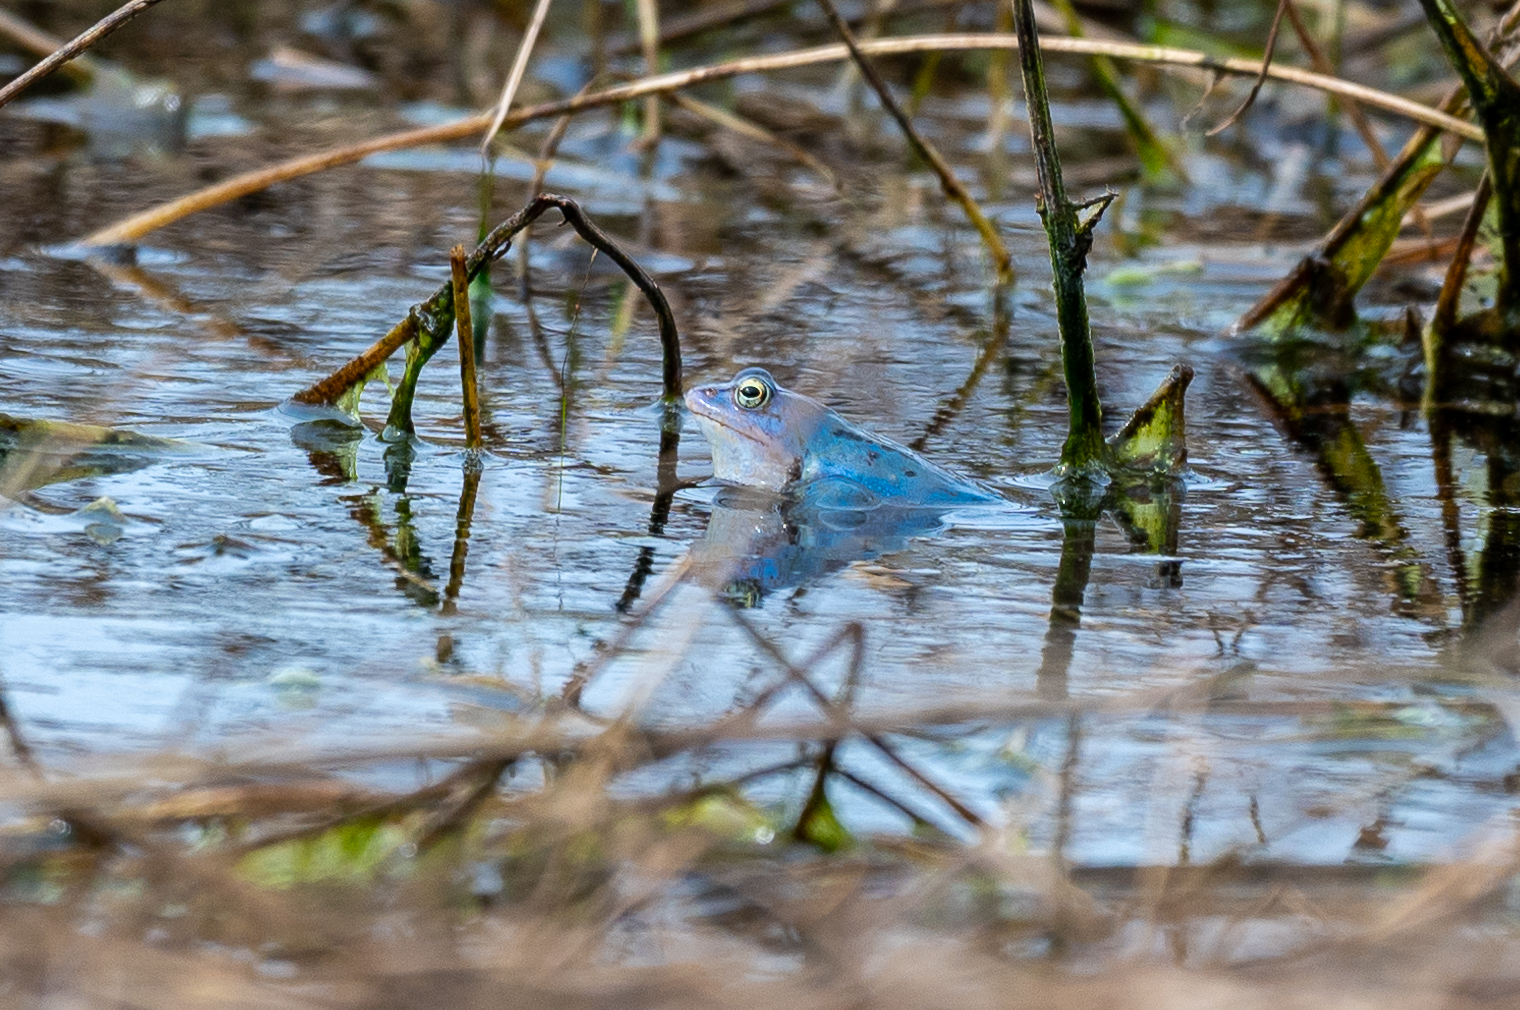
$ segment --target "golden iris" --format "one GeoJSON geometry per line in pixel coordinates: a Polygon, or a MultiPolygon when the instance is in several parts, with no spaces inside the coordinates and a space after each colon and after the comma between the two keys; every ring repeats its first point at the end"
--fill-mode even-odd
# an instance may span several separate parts
{"type": "Polygon", "coordinates": [[[734,399],[739,406],[748,409],[759,409],[767,403],[771,395],[771,389],[769,385],[757,378],[750,377],[742,380],[734,387],[734,399]]]}

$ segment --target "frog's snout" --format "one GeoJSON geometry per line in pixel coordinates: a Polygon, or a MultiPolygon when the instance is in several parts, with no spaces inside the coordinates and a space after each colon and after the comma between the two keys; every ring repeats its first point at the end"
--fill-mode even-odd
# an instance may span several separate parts
{"type": "Polygon", "coordinates": [[[718,392],[717,387],[708,386],[690,389],[685,393],[684,400],[688,409],[701,413],[701,409],[704,404],[712,404],[716,401],[718,392]]]}

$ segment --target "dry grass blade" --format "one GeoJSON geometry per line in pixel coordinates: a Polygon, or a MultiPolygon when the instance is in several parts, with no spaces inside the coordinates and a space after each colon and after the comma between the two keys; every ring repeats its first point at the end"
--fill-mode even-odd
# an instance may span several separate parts
{"type": "Polygon", "coordinates": [[[491,124],[481,142],[482,156],[486,154],[507,115],[546,17],[551,0],[538,0],[532,18],[520,44],[512,66],[495,109],[491,124]]]}
{"type": "MultiPolygon", "coordinates": [[[[464,139],[478,134],[491,124],[489,112],[444,124],[386,135],[349,146],[302,157],[243,174],[134,215],[82,238],[80,244],[94,246],[130,243],[180,219],[289,180],[355,162],[377,153],[464,139]]],[[[849,59],[849,50],[842,44],[737,60],[644,79],[576,97],[520,109],[506,116],[503,129],[534,120],[569,114],[745,74],[782,70],[849,59]]],[[[1294,68],[1272,66],[1268,77],[1345,97],[1481,143],[1484,137],[1480,127],[1419,103],[1335,77],[1294,68]]],[[[1045,52],[1088,56],[1101,55],[1170,67],[1209,70],[1252,78],[1261,72],[1259,63],[1233,58],[1222,59],[1195,51],[1093,39],[1047,38],[1040,43],[1045,52]]],[[[1007,34],[946,34],[875,40],[859,44],[866,55],[896,55],[940,51],[1017,50],[1016,36],[1007,34]]]]}
{"type": "Polygon", "coordinates": [[[160,2],[160,0],[130,0],[128,2],[55,51],[39,63],[0,89],[0,107],[6,105],[32,85],[82,53],[144,11],[160,2]]]}
{"type": "MultiPolygon", "coordinates": [[[[1390,158],[1374,131],[1359,103],[1347,97],[1340,102],[1350,117],[1358,134],[1371,153],[1376,167],[1380,172],[1388,167],[1390,158]]],[[[1284,9],[1294,31],[1316,71],[1327,74],[1335,74],[1335,68],[1318,45],[1301,17],[1293,0],[1285,0],[1284,9]]]]}

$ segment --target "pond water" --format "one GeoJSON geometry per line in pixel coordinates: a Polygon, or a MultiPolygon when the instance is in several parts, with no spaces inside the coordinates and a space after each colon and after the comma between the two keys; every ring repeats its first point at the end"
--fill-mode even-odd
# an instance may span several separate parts
{"type": "MultiPolygon", "coordinates": [[[[0,413],[119,427],[193,444],[166,452],[119,449],[91,474],[37,486],[0,507],[0,667],[8,709],[40,761],[61,771],[166,750],[234,756],[288,746],[319,754],[483,729],[561,697],[572,682],[587,713],[613,717],[632,702],[650,726],[701,726],[754,698],[781,674],[739,620],[798,662],[853,621],[865,639],[851,710],[858,718],[925,712],[898,750],[979,815],[1088,866],[1197,863],[1225,855],[1302,864],[1423,861],[1448,855],[1514,804],[1507,784],[1520,761],[1492,666],[1452,660],[1474,608],[1501,609],[1503,585],[1475,604],[1461,556],[1480,557],[1493,528],[1483,452],[1458,444],[1445,492],[1422,416],[1373,382],[1353,393],[1347,413],[1395,518],[1371,522],[1365,491],[1338,485],[1315,445],[1293,438],[1247,377],[1260,349],[1226,331],[1371,179],[1371,164],[1349,133],[1332,159],[1263,109],[1252,125],[1252,153],[1191,139],[1188,188],[1147,187],[1107,167],[1123,138],[1108,106],[1073,99],[1056,107],[1079,189],[1112,179],[1124,196],[1100,231],[1088,277],[1101,383],[1111,430],[1181,361],[1197,371],[1186,401],[1191,477],[1152,508],[1168,531],[1149,545],[1111,511],[1069,528],[1040,479],[1059,452],[1067,414],[1021,109],[1002,138],[988,134],[986,98],[946,88],[922,113],[1013,248],[1020,279],[996,304],[986,255],[927,173],[904,170],[897,139],[869,112],[819,151],[848,177],[849,199],[766,148],[681,126],[642,159],[617,114],[590,113],[573,123],[546,185],[575,197],[659,279],[680,319],[689,383],[758,365],[859,423],[1004,491],[1009,507],[951,513],[944,528],[870,539],[760,587],[668,586],[694,547],[768,520],[728,508],[710,483],[681,490],[656,519],[659,352],[648,307],[567,229],[536,228],[524,283],[516,250],[501,262],[480,371],[487,438],[464,553],[456,545],[467,478],[453,345],[424,374],[411,447],[295,417],[280,404],[379,336],[445,278],[448,247],[477,233],[477,161],[471,148],[403,153],[285,185],[154,234],[131,263],[76,256],[66,240],[230,170],[311,147],[324,122],[353,137],[402,123],[364,103],[279,101],[241,92],[196,99],[188,150],[111,160],[56,127],[8,116],[0,282],[0,413]],[[584,685],[578,678],[635,619],[640,626],[584,685]]],[[[684,755],[626,780],[631,791],[731,777],[797,756],[795,744],[733,744],[684,755]]],[[[947,806],[863,742],[843,745],[838,765],[954,834],[966,829],[947,806]]],[[[808,101],[828,113],[847,109],[830,71],[732,86],[743,100],[808,101]]],[[[832,796],[842,820],[856,832],[910,830],[904,811],[841,778],[832,796]]],[[[1392,320],[1426,277],[1418,266],[1374,284],[1363,313],[1392,320]]],[[[760,803],[797,806],[812,778],[807,768],[746,787],[760,803]]],[[[520,205],[531,169],[501,161],[492,221],[520,205]]],[[[688,419],[678,451],[682,479],[710,473],[707,447],[688,419]]],[[[1391,341],[1373,348],[1366,367],[1397,378],[1419,352],[1391,341]]],[[[796,689],[774,701],[774,718],[818,716],[796,689]]],[[[813,669],[830,694],[846,680],[843,650],[813,669]]],[[[372,423],[384,418],[384,393],[371,386],[361,410],[372,423]]],[[[543,127],[514,142],[533,151],[543,127]]]]}

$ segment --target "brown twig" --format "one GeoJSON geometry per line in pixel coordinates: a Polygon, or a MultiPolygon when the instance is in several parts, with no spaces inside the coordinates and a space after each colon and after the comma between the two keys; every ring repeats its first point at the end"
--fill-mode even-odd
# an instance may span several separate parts
{"type": "Polygon", "coordinates": [[[129,0],[129,2],[95,24],[2,88],[0,88],[0,107],[4,106],[32,85],[82,53],[144,11],[161,0],[129,0]]]}
{"type": "Polygon", "coordinates": [[[473,329],[470,312],[469,295],[469,279],[466,272],[466,253],[463,245],[455,245],[451,251],[451,274],[461,374],[463,419],[466,435],[466,449],[476,452],[481,446],[480,418],[473,329]]]}
{"type": "Polygon", "coordinates": [[[993,224],[986,216],[937,149],[916,130],[911,120],[892,96],[885,82],[864,54],[849,27],[839,13],[832,0],[817,0],[827,17],[845,44],[853,61],[877,95],[882,105],[896,122],[915,153],[928,164],[938,177],[945,196],[959,204],[967,218],[981,235],[993,259],[999,282],[1008,283],[1015,278],[1011,256],[993,224]]]}
{"type": "MultiPolygon", "coordinates": [[[[491,113],[481,113],[452,122],[378,137],[357,144],[309,155],[243,174],[131,216],[79,240],[84,246],[127,244],[184,217],[263,190],[275,184],[358,161],[373,154],[474,137],[491,124],[491,113]]],[[[649,78],[571,98],[519,109],[504,118],[503,129],[534,120],[560,116],[745,74],[774,71],[849,59],[846,46],[833,45],[778,54],[752,57],[649,78]]],[[[1345,97],[1480,143],[1485,139],[1479,126],[1413,101],[1344,80],[1296,68],[1272,66],[1268,77],[1345,97]]],[[[1041,40],[1045,52],[1090,56],[1101,55],[1176,68],[1202,69],[1224,74],[1257,76],[1260,64],[1235,58],[1217,58],[1201,52],[1088,38],[1055,38],[1041,40]]],[[[989,33],[916,36],[873,40],[859,45],[866,55],[894,55],[938,51],[993,51],[1018,49],[1014,35],[989,33]]]]}
{"type": "Polygon", "coordinates": [[[1485,172],[1470,206],[1439,295],[1432,319],[1425,331],[1427,366],[1434,373],[1437,355],[1435,351],[1445,334],[1455,322],[1463,285],[1465,281],[1470,260],[1492,194],[1491,177],[1485,172]]]}

